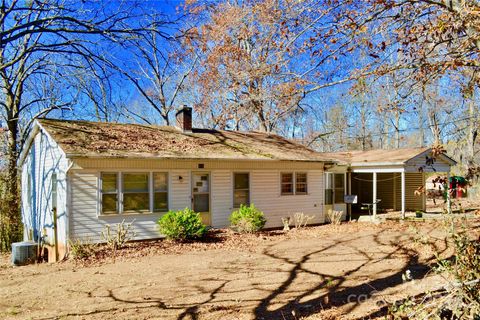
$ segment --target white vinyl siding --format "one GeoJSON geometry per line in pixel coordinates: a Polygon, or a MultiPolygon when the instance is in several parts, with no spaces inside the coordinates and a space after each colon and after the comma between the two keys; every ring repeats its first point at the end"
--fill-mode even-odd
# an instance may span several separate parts
{"type": "Polygon", "coordinates": [[[186,208],[191,206],[191,172],[187,170],[173,170],[169,172],[171,186],[170,197],[169,195],[170,210],[182,210],[186,208]]]}
{"type": "Polygon", "coordinates": [[[251,202],[257,207],[264,212],[267,220],[266,227],[279,227],[282,225],[281,218],[291,216],[297,212],[302,212],[307,215],[315,216],[311,223],[324,223],[323,204],[324,193],[323,180],[323,171],[319,170],[311,171],[303,171],[308,173],[309,193],[306,195],[302,195],[287,197],[281,195],[280,188],[280,173],[273,170],[271,171],[264,170],[260,171],[251,171],[250,177],[251,181],[251,202]]]}
{"type": "Polygon", "coordinates": [[[232,190],[233,186],[233,178],[232,171],[226,170],[216,170],[211,172],[211,204],[212,226],[217,227],[225,227],[229,226],[229,217],[233,209],[233,194],[232,190]]]}
{"type": "Polygon", "coordinates": [[[53,140],[46,134],[40,130],[33,139],[31,146],[22,167],[21,183],[22,189],[22,218],[24,225],[24,239],[28,240],[32,233],[35,238],[43,235],[44,230],[46,231],[47,241],[52,245],[54,241],[53,218],[53,213],[52,209],[56,204],[57,212],[57,234],[59,247],[59,251],[63,252],[67,243],[67,229],[68,225],[66,200],[67,196],[67,186],[66,171],[68,167],[68,162],[63,152],[53,140]],[[54,185],[56,180],[56,189],[54,185]]]}
{"type": "Polygon", "coordinates": [[[99,200],[99,188],[100,172],[74,171],[70,173],[71,189],[71,205],[70,236],[73,238],[87,238],[93,241],[102,241],[100,234],[106,224],[114,224],[119,223],[123,220],[128,223],[134,221],[134,228],[137,233],[136,239],[146,239],[159,237],[156,221],[160,218],[161,214],[130,214],[98,215],[99,209],[101,204],[99,200]]]}
{"type": "MultiPolygon", "coordinates": [[[[100,234],[105,224],[120,223],[124,218],[127,223],[135,218],[134,227],[137,234],[136,239],[160,238],[156,222],[161,217],[161,213],[110,215],[112,216],[99,216],[98,211],[100,206],[99,195],[99,184],[101,171],[73,170],[71,174],[72,188],[71,204],[72,208],[72,216],[70,228],[73,237],[87,237],[100,242],[100,234]]],[[[267,227],[282,227],[281,218],[300,212],[316,216],[312,223],[324,223],[323,210],[323,170],[304,170],[308,175],[308,194],[291,197],[281,197],[280,192],[280,170],[249,170],[251,202],[264,211],[267,221],[267,227]]],[[[229,227],[229,217],[233,209],[233,176],[234,170],[211,170],[211,215],[213,227],[229,227]]],[[[169,179],[169,200],[171,210],[181,210],[192,205],[191,200],[191,175],[195,170],[167,170],[169,179]]],[[[110,172],[116,171],[114,167],[110,172]]]]}

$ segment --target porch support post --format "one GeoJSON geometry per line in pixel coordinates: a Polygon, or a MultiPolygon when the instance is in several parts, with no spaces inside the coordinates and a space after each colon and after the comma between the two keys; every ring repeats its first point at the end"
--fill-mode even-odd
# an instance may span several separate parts
{"type": "MultiPolygon", "coordinates": [[[[351,181],[352,177],[352,173],[350,167],[347,171],[346,178],[347,190],[347,194],[350,195],[352,194],[352,183],[351,181]]],[[[348,205],[347,203],[347,208],[348,218],[350,222],[352,219],[352,204],[350,203],[348,205]]]]}
{"type": "Polygon", "coordinates": [[[375,172],[373,172],[373,202],[372,200],[373,206],[373,217],[374,221],[376,219],[377,209],[377,173],[375,172]]]}
{"type": "Polygon", "coordinates": [[[401,174],[401,213],[402,219],[405,219],[405,213],[406,209],[405,198],[406,193],[405,180],[405,171],[402,171],[401,174]]]}
{"type": "Polygon", "coordinates": [[[451,198],[450,189],[450,171],[448,171],[447,174],[446,190],[447,210],[448,214],[452,214],[451,198]]]}

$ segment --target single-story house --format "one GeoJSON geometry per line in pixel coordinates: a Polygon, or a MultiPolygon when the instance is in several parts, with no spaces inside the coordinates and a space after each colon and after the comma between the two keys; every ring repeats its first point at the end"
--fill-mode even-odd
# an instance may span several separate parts
{"type": "MultiPolygon", "coordinates": [[[[423,173],[417,169],[432,150],[378,151],[376,155],[372,153],[342,153],[328,154],[320,153],[274,134],[201,129],[192,128],[192,108],[185,107],[177,112],[177,127],[40,119],[35,122],[20,158],[22,186],[22,213],[26,240],[42,240],[55,246],[56,256],[62,258],[68,250],[68,240],[76,238],[101,241],[101,232],[106,224],[135,221],[136,239],[159,238],[156,222],[167,210],[179,210],[188,207],[200,213],[204,222],[213,227],[228,227],[230,213],[241,204],[253,203],[264,212],[267,220],[266,227],[281,227],[283,218],[300,212],[313,217],[311,223],[324,223],[326,210],[333,209],[347,212],[344,195],[358,193],[360,202],[378,197],[383,199],[381,206],[389,206],[404,210],[424,207],[424,202],[413,200],[413,191],[424,183],[423,173]]],[[[445,156],[440,156],[433,165],[447,172],[454,161],[445,156]]]]}

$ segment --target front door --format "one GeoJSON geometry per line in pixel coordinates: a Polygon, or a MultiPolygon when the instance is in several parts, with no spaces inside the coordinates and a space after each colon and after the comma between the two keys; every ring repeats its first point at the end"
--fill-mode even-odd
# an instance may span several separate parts
{"type": "Polygon", "coordinates": [[[192,207],[193,211],[200,213],[202,218],[202,222],[207,225],[211,225],[210,195],[210,174],[202,172],[194,172],[192,175],[192,207]]]}

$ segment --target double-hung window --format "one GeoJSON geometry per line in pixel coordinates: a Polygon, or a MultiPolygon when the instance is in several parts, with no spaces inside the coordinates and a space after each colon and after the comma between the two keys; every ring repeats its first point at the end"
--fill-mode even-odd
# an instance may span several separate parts
{"type": "Polygon", "coordinates": [[[293,173],[282,173],[281,176],[281,194],[284,195],[293,195],[294,193],[294,182],[293,173]]]}
{"type": "Polygon", "coordinates": [[[150,207],[149,202],[149,173],[124,173],[122,176],[123,209],[124,212],[135,212],[139,213],[144,212],[148,212],[150,207]]]}
{"type": "Polygon", "coordinates": [[[344,203],[345,187],[345,174],[341,173],[341,174],[336,173],[338,174],[334,174],[334,179],[335,193],[334,202],[338,204],[344,203]]]}
{"type": "Polygon", "coordinates": [[[133,213],[168,212],[168,174],[164,172],[146,172],[108,173],[101,173],[101,214],[108,215],[110,214],[133,213]]]}
{"type": "Polygon", "coordinates": [[[304,173],[297,172],[295,176],[296,187],[295,188],[295,194],[299,195],[303,195],[307,194],[307,175],[308,174],[304,173]]]}
{"type": "Polygon", "coordinates": [[[340,204],[344,203],[345,187],[345,174],[341,173],[335,173],[325,172],[325,204],[328,205],[336,204],[340,204]]]}
{"type": "Polygon", "coordinates": [[[307,195],[308,191],[307,173],[303,172],[289,172],[287,173],[281,173],[281,195],[307,195]]]}
{"type": "Polygon", "coordinates": [[[153,175],[153,211],[158,212],[163,212],[168,211],[168,174],[164,173],[154,172],[153,175]]]}
{"type": "Polygon", "coordinates": [[[118,213],[118,177],[117,173],[103,173],[101,176],[101,191],[102,214],[114,214],[118,213]]]}
{"type": "Polygon", "coordinates": [[[238,208],[242,205],[249,205],[250,203],[249,176],[249,173],[234,173],[234,182],[233,207],[238,208]]]}
{"type": "Polygon", "coordinates": [[[325,175],[325,204],[328,205],[332,205],[334,200],[334,183],[333,178],[334,174],[332,173],[326,172],[325,175]]]}

